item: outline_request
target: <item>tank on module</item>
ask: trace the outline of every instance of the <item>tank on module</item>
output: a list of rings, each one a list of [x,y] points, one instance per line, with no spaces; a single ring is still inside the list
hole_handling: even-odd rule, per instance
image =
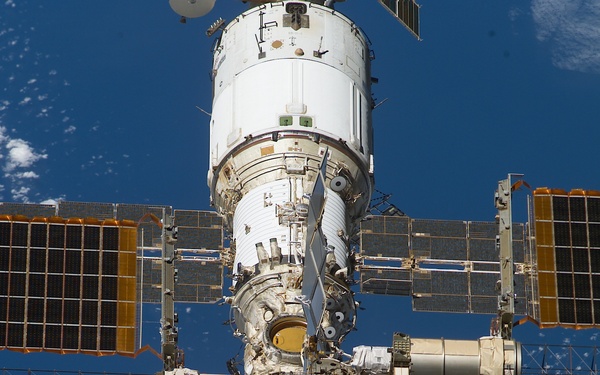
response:
[[[343,352],[340,346],[346,335],[356,326],[356,306],[351,289],[353,261],[349,240],[358,230],[360,220],[366,215],[373,187],[373,148],[371,78],[371,53],[365,36],[356,24],[333,8],[334,1],[247,1],[250,8],[223,27],[215,45],[212,75],[213,103],[210,124],[210,154],[208,176],[212,204],[223,217],[232,237],[229,264],[233,278],[232,295],[225,299],[230,304],[236,327],[235,334],[245,343],[244,368],[246,374],[408,374],[409,370],[415,374],[503,374],[504,363],[516,364],[516,343],[493,338],[470,342],[435,340],[415,340],[398,334],[391,348],[364,346],[355,348],[352,355]],[[206,13],[206,8],[195,13],[194,8],[203,0],[170,1],[182,4],[180,14],[190,17]],[[481,348],[495,347],[487,362],[480,359]],[[209,11],[215,0],[205,6]],[[482,372],[495,366],[493,372]]]

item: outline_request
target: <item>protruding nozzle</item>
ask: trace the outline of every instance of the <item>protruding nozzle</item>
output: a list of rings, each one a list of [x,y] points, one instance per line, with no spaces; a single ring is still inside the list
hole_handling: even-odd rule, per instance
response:
[[[264,247],[262,242],[259,242],[255,244],[255,245],[259,262],[259,267],[261,268],[268,264],[269,260],[269,255]]]
[[[281,260],[281,249],[278,245],[278,243],[277,238],[271,238],[270,241],[270,247],[271,251],[272,263],[274,265],[276,265],[280,264]]]

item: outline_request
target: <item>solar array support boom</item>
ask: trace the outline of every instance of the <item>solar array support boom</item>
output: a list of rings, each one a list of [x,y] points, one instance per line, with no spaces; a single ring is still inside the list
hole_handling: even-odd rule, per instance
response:
[[[161,277],[162,281],[161,300],[161,348],[163,360],[164,371],[173,371],[177,366],[182,365],[181,361],[182,359],[177,348],[177,329],[175,325],[174,300],[175,278],[175,272],[174,268],[176,235],[177,231],[173,221],[173,217],[167,214],[163,208],[163,215],[161,232],[162,238],[162,260]]]
[[[514,266],[513,241],[512,204],[512,193],[514,189],[512,182],[512,177],[522,177],[522,174],[513,174],[509,173],[506,179],[499,181],[497,190],[495,194],[495,205],[498,211],[497,222],[498,220],[498,229],[497,244],[499,253],[500,275],[500,280],[498,300],[498,315],[495,319],[496,324],[492,324],[492,335],[508,339],[512,338],[513,319],[515,314]]]

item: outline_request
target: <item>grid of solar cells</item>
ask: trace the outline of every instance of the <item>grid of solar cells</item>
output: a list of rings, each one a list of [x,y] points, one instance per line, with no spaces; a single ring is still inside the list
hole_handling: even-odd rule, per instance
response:
[[[115,214],[114,209],[115,209],[114,204],[108,203],[75,202],[64,201],[59,203],[58,208],[58,216],[66,218],[93,218],[101,220],[114,218]]]
[[[495,314],[498,310],[498,293],[496,289],[497,282],[501,277],[497,270],[493,272],[473,272],[469,270],[441,270],[421,270],[413,273],[413,309],[417,311],[458,312],[463,312],[487,314]],[[528,307],[525,286],[525,276],[518,273],[515,277],[515,314],[520,315],[526,315]]]
[[[390,12],[418,38],[420,34],[419,25],[419,5],[413,0],[379,0],[381,4],[385,6]]]
[[[496,284],[500,277],[499,253],[495,243],[499,225],[494,222],[476,222],[416,219],[394,216],[373,216],[361,223],[360,241],[361,245],[361,256],[365,257],[367,265],[360,269],[361,292],[365,293],[407,295],[413,295],[413,308],[418,311],[441,311],[454,312],[497,313],[498,299]],[[513,248],[516,262],[523,262],[525,257],[525,224],[513,224]],[[525,279],[524,275],[515,275],[516,314],[527,314],[527,301]],[[401,271],[393,272],[390,268],[398,268],[397,261],[402,262]]]
[[[161,303],[161,289],[162,285],[161,274],[161,263],[160,254],[155,258],[146,257],[144,258],[138,258],[138,270],[140,270],[138,277],[138,284],[141,285],[141,300],[145,303]],[[178,298],[176,294],[174,298]]]
[[[409,270],[387,269],[375,268],[377,269],[362,268],[360,274],[361,293],[368,293],[390,295],[409,296],[411,293],[411,288],[412,284],[411,279],[411,273]]]
[[[143,217],[148,214],[152,214],[157,218],[162,219],[164,211],[164,215],[171,215],[173,209],[169,206],[162,206],[134,204],[116,204],[116,220],[131,220],[138,223],[138,244],[146,248],[150,247],[161,248],[161,228],[149,219],[144,220],[140,222]]]
[[[205,262],[184,262],[179,275],[189,282],[179,284],[179,296],[177,300],[191,302],[214,302],[222,297],[222,266],[218,257],[218,251],[223,249],[223,225],[222,218],[214,212],[191,210],[172,210],[171,206],[77,202],[60,202],[56,205],[5,203],[0,204],[0,214],[50,217],[56,216],[71,217],[94,217],[104,219],[128,220],[137,224],[146,214],[152,214],[157,218],[162,218],[163,214],[168,215],[174,214],[179,229],[176,247],[185,250],[207,249],[216,251],[213,259],[209,259]],[[96,269],[94,262],[96,257],[92,251],[87,251],[83,254],[70,256],[65,259],[64,253],[50,249],[50,272],[61,272],[63,263],[70,272],[81,272],[81,258],[84,257],[85,273]],[[68,228],[66,233],[57,233],[51,225],[51,240],[61,241],[60,238],[67,237],[71,247],[78,248],[82,246],[96,251],[98,246],[94,244],[99,234],[93,229],[85,229],[86,233],[75,225]],[[144,282],[143,291],[144,301],[160,302],[160,264],[146,267],[143,275],[139,274],[138,283]],[[138,224],[138,244],[146,249],[161,249],[161,228],[152,219],[148,218]],[[104,260],[102,272],[118,258],[105,251],[104,256],[111,261]],[[110,235],[105,231],[104,243],[111,241],[113,247],[118,245],[118,235]],[[24,260],[16,261],[15,267],[24,267]],[[83,244],[77,242],[83,233],[85,240]],[[106,288],[114,288],[113,284],[106,280]],[[37,254],[32,256],[37,260]],[[1,282],[5,276],[0,276]],[[38,238],[37,234],[31,238]],[[14,259],[26,259],[21,257]]]
[[[534,202],[536,233],[536,250],[538,270],[539,321],[542,326],[559,325],[569,327],[587,327],[600,325],[600,192],[575,190],[568,193],[562,190],[541,188],[534,191]]]
[[[223,220],[216,212],[191,210],[175,210],[175,223],[178,228],[178,240],[175,246],[179,249],[198,249],[223,250]]]
[[[38,216],[41,217],[49,217],[57,215],[57,205],[35,204],[16,203],[8,202],[2,202],[0,205],[0,215],[22,215],[31,218]]]
[[[174,298],[175,302],[197,303],[213,303],[221,299],[223,295],[222,287],[223,283],[223,266],[221,262],[218,258],[186,258],[175,259],[174,266],[177,272],[174,294]],[[161,258],[143,258],[143,265],[141,259],[138,260],[139,267],[143,271],[140,281],[142,285],[142,301],[146,303],[161,303]]]
[[[200,249],[223,250],[223,220],[216,212],[210,211],[186,210],[172,210],[171,206],[158,205],[122,204],[87,202],[75,202],[63,201],[53,205],[6,203],[0,203],[0,214],[11,215],[21,215],[31,218],[38,216],[43,217],[57,216],[67,218],[94,218],[100,220],[112,219],[121,220],[130,220],[137,223],[147,214],[152,214],[159,219],[166,215],[174,214],[176,224],[179,228],[179,238],[175,247],[185,249]],[[161,230],[152,220],[147,219],[139,223],[139,236],[138,243],[147,248],[161,248]]]
[[[9,348],[13,350],[43,350],[65,352],[112,353],[131,354],[135,352],[136,323],[135,318],[135,227],[123,227],[113,220],[107,223],[95,221],[87,223],[80,219],[38,218],[31,221],[15,221],[5,217],[0,222],[0,348]],[[133,269],[130,265],[133,259]]]
[[[374,215],[360,223],[360,251],[362,256],[377,257],[406,258],[411,257],[427,259],[456,260],[490,262],[498,262],[498,251],[496,247],[496,236],[498,232],[498,225],[494,222],[473,222],[450,220],[412,219],[407,217]],[[525,256],[525,250],[526,226],[521,223],[513,223],[513,249],[516,262],[524,262]]]
[[[362,255],[380,257],[389,257],[402,258],[409,257],[409,245],[408,228],[410,219],[406,217],[375,215],[366,220],[361,222],[360,237],[360,250]]]

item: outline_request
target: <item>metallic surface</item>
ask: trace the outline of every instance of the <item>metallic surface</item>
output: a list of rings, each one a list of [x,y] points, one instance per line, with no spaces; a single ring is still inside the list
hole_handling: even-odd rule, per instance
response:
[[[513,190],[512,179],[512,175],[509,174],[507,179],[499,180],[497,190],[495,194],[495,205],[498,211],[498,247],[500,259],[500,287],[498,299],[498,327],[494,328],[492,334],[497,335],[505,339],[512,339],[512,329],[515,312],[515,295],[514,268],[513,239],[512,204],[512,196]]]

